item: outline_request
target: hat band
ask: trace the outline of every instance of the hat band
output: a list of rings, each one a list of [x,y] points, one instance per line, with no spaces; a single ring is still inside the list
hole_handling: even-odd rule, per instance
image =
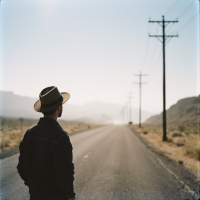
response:
[[[41,102],[41,106],[44,107],[48,107],[53,105],[57,103],[61,100],[63,100],[63,99],[62,95],[60,98],[53,102],[49,104],[43,105]]]

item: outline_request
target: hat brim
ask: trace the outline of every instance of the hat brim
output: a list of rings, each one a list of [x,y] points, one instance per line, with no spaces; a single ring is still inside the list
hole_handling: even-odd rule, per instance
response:
[[[53,105],[48,107],[43,107],[41,106],[41,102],[39,99],[34,105],[34,110],[37,112],[47,112],[51,111],[55,109],[61,105],[62,105],[70,98],[70,94],[66,92],[62,92],[61,94],[63,98],[63,100],[61,99],[62,100]]]

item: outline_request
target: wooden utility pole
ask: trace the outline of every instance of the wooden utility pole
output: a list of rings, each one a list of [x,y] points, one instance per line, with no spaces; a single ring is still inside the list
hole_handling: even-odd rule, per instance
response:
[[[139,83],[133,83],[135,84],[139,84],[139,94],[140,98],[139,105],[139,128],[141,128],[141,86],[142,84],[146,84],[147,83],[142,83],[141,81],[141,77],[144,76],[148,76],[144,74],[141,74],[141,70],[139,74],[134,74],[134,76],[139,76]]]
[[[162,41],[163,47],[163,141],[167,141],[166,124],[166,93],[165,88],[166,90],[165,79],[165,49],[166,41],[168,42],[173,37],[178,37],[178,35],[165,35],[165,27],[170,23],[177,23],[178,21],[179,20],[171,21],[165,21],[164,16],[162,16],[162,21],[153,21],[149,20],[149,23],[158,23],[162,28],[163,34],[161,35],[150,35],[149,33],[149,37],[156,37],[161,43]],[[162,40],[160,38],[161,36]],[[167,40],[168,38],[168,41]]]
[[[127,123],[129,118],[129,114],[128,111],[129,113],[128,108],[128,102],[126,102],[126,121]]]
[[[132,124],[131,117],[131,98],[134,98],[130,95],[133,93],[129,93],[129,98],[128,96],[129,100],[129,124]]]
[[[126,123],[126,103],[123,107],[123,121],[125,125]]]

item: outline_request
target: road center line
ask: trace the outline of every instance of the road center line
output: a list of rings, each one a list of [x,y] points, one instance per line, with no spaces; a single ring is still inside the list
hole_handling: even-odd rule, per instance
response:
[[[87,153],[89,154],[87,154],[81,159],[81,163],[75,166],[75,170],[76,169],[82,165],[84,161],[83,159],[88,157],[90,153],[91,154],[92,154],[91,151],[93,151],[97,148],[98,144],[104,140],[113,130],[113,128],[111,131],[107,132],[105,136],[103,137],[101,141],[98,141],[100,142],[96,145],[91,148],[93,149],[89,149],[91,150]]]

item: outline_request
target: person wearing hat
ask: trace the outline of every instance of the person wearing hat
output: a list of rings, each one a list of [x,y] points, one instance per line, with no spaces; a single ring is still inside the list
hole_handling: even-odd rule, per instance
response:
[[[63,105],[69,98],[71,94],[64,92],[60,93],[57,87],[53,86],[43,89],[39,95],[39,100],[34,105],[34,110],[43,113],[44,117],[40,118],[37,124],[28,129],[24,135],[19,147],[20,151],[19,161],[17,167],[18,172],[24,182],[29,188],[30,200],[64,200],[68,199],[73,200],[75,196],[73,184],[74,178],[74,169],[72,147],[68,134],[62,128],[57,121],[57,118],[62,116]]]

